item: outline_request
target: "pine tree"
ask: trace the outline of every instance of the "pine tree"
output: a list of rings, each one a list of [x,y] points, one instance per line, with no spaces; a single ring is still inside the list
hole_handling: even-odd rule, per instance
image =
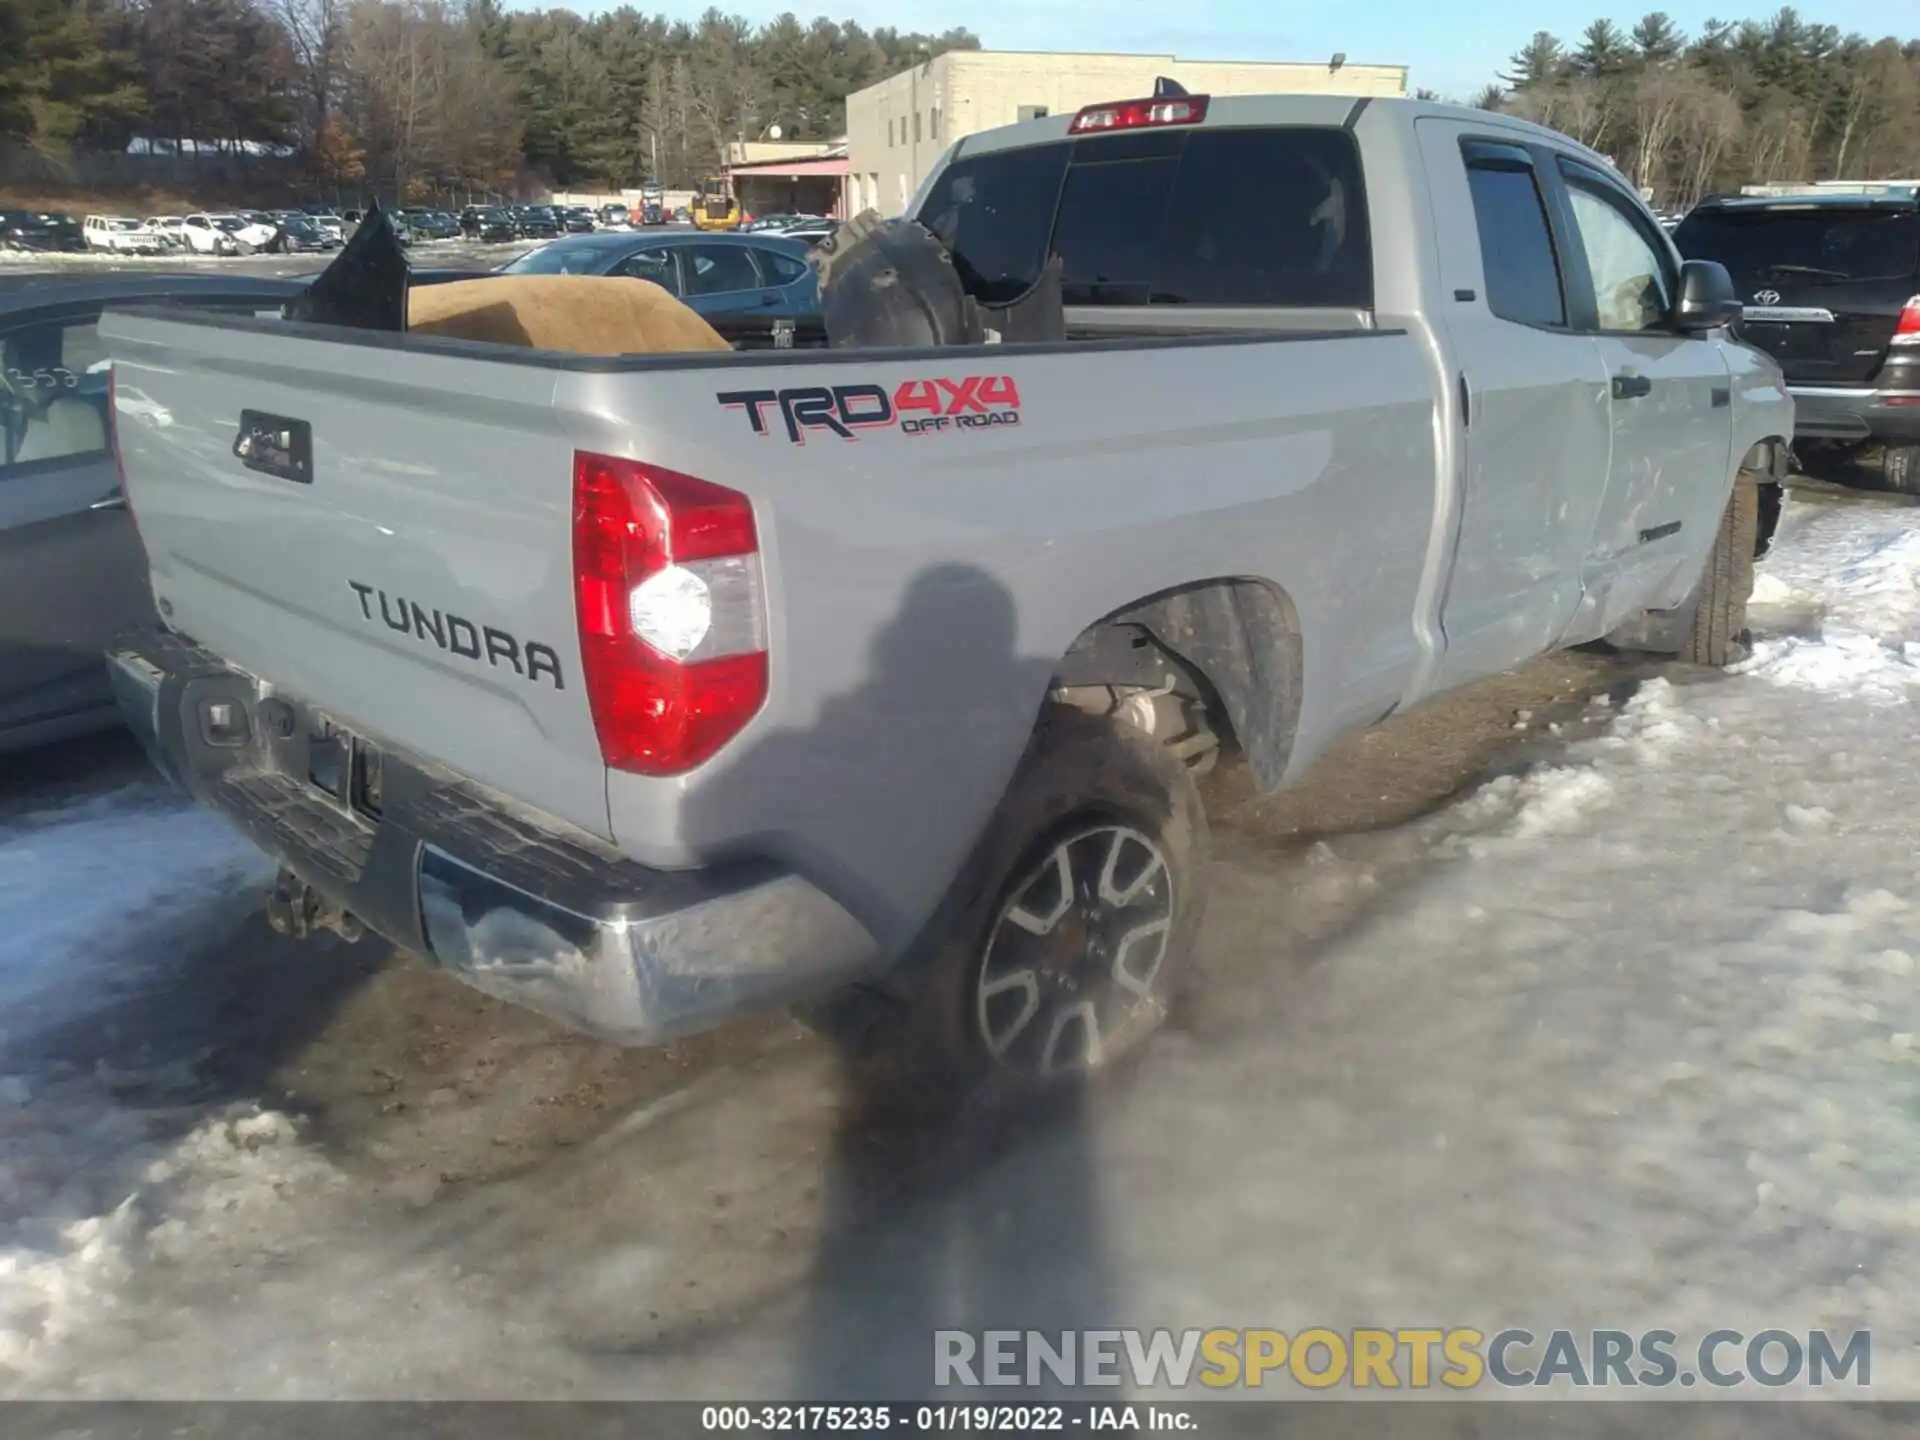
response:
[[[114,17],[98,0],[5,0],[0,5],[0,137],[21,140],[45,154],[57,156],[91,134],[120,131],[145,108],[143,91],[132,55],[110,43],[109,23]]]
[[[1523,49],[1511,56],[1507,72],[1499,77],[1508,88],[1521,89],[1549,84],[1563,77],[1567,69],[1568,60],[1562,43],[1548,31],[1536,31]]]

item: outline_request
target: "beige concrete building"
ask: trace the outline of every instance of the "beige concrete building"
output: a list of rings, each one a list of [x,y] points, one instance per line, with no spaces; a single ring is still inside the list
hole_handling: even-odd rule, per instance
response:
[[[847,97],[848,213],[871,207],[887,214],[899,214],[937,159],[954,140],[976,132],[1043,116],[1070,114],[1087,104],[1149,96],[1157,76],[1169,76],[1194,94],[1227,95],[1305,93],[1365,96],[1405,96],[1406,66],[1326,63],[1189,61],[1166,55],[959,51],[946,53]]]

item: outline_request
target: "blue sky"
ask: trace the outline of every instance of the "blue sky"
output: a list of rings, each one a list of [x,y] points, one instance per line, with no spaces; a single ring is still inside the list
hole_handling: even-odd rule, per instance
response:
[[[1591,0],[1484,0],[1466,4],[1328,0],[970,0],[788,0],[733,0],[720,8],[761,22],[790,8],[805,21],[820,13],[865,24],[934,31],[965,23],[992,49],[1166,51],[1188,59],[1321,59],[1343,50],[1351,62],[1408,63],[1412,82],[1463,99],[1488,81],[1533,31],[1544,27],[1568,40],[1594,19],[1603,14],[1625,28],[1649,9],[1663,8],[1690,34],[1708,19],[1760,18],[1775,9],[1779,0],[1755,0],[1749,11],[1735,0],[1683,1],[1609,10]],[[1878,37],[1898,28],[1920,35],[1920,16],[1900,27],[1898,17],[1907,6],[1885,0],[1811,0],[1796,7],[1804,19]],[[640,9],[693,18],[707,8],[703,0],[633,0]],[[571,0],[571,7],[591,13],[609,6],[601,0]],[[522,0],[530,8],[557,0]]]

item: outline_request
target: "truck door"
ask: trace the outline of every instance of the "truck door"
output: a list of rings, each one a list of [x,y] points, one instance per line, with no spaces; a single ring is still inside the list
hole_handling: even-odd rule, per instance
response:
[[[1606,492],[1611,440],[1608,379],[1597,339],[1574,328],[1564,263],[1551,224],[1546,152],[1466,121],[1424,117],[1415,124],[1430,190],[1439,267],[1435,314],[1450,347],[1461,500],[1454,558],[1440,613],[1447,644],[1437,672],[1443,687],[1501,671],[1552,646],[1580,605],[1582,561]]]
[[[1582,578],[1593,615],[1582,622],[1583,633],[1604,633],[1652,602],[1673,574],[1704,549],[1724,507],[1731,472],[1732,418],[1729,366],[1716,338],[1678,333],[1669,315],[1678,284],[1678,257],[1641,204],[1614,178],[1572,156],[1555,157],[1568,227],[1577,242],[1567,248],[1577,328],[1595,336],[1609,379],[1612,459],[1606,498],[1593,527]]]

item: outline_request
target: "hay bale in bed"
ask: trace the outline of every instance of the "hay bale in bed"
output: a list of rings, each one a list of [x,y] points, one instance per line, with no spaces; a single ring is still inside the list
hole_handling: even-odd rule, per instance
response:
[[[408,292],[408,332],[524,346],[589,355],[617,355],[730,350],[730,346],[703,318],[652,282],[628,277],[551,276],[525,275],[459,281],[416,287]]]

